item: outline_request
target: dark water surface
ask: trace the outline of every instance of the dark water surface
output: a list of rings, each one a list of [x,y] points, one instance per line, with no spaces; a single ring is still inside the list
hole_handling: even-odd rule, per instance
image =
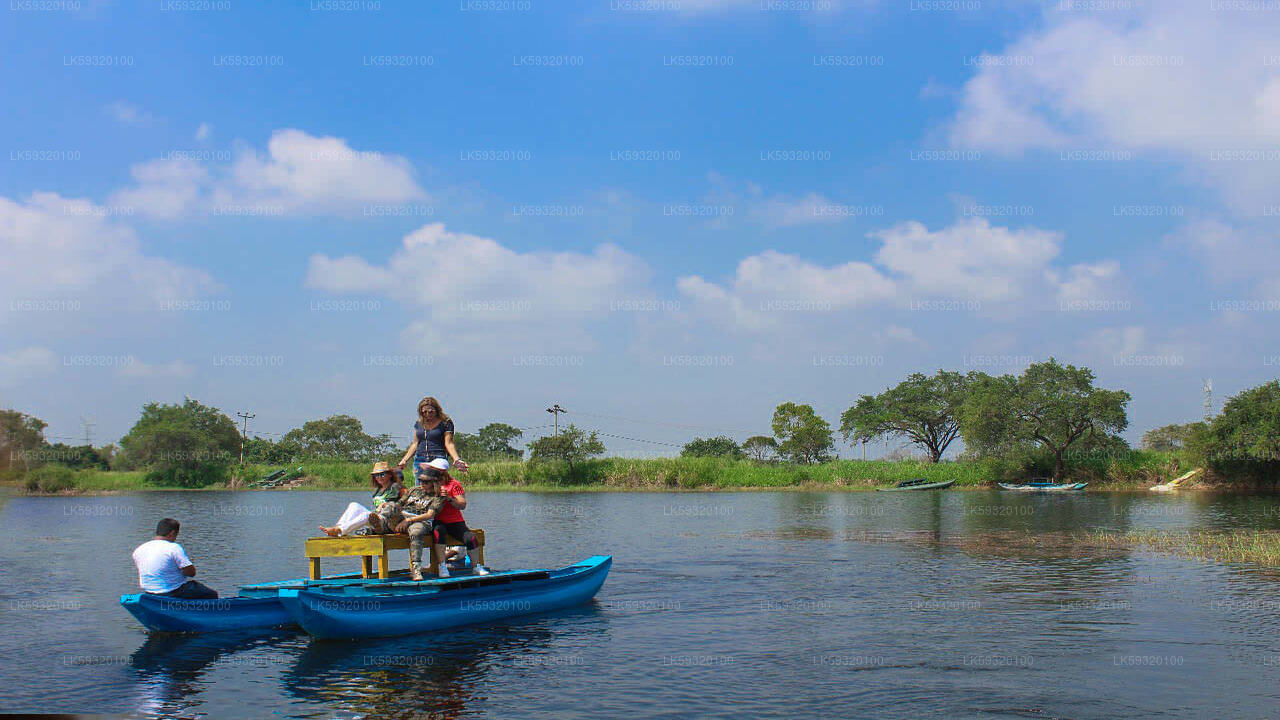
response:
[[[574,610],[424,636],[357,642],[314,641],[296,632],[261,635],[149,636],[118,604],[119,594],[137,591],[130,553],[166,514],[183,520],[182,541],[205,582],[230,595],[242,583],[306,575],[301,540],[335,517],[357,493],[297,492],[172,492],[90,498],[13,498],[1,501],[0,599],[0,711],[82,712],[227,717],[617,717],[807,717],[1256,718],[1280,716],[1280,577],[1255,568],[1165,558],[1128,551],[1070,551],[1063,534],[1093,529],[1280,528],[1280,505],[1275,498],[1093,494],[1029,496],[995,492],[904,493],[564,494],[473,493],[467,520],[489,532],[488,560],[496,567],[562,566],[596,553],[614,555],[614,570],[594,603]],[[1014,531],[1044,534],[1044,548],[1013,541]],[[329,561],[325,573],[357,569],[358,561]]]

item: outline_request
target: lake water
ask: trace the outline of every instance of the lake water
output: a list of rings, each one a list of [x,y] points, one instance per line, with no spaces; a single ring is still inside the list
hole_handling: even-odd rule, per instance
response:
[[[1280,715],[1280,577],[1271,571],[1162,557],[1125,550],[1080,552],[1064,547],[1065,534],[1093,529],[1280,528],[1280,505],[1274,497],[1096,494],[1030,496],[996,492],[898,493],[553,494],[473,493],[466,516],[489,534],[488,561],[495,567],[562,566],[596,553],[614,555],[614,569],[594,603],[569,611],[423,636],[360,642],[313,641],[301,633],[151,637],[118,604],[119,594],[137,591],[130,553],[166,514],[184,522],[180,540],[199,568],[199,578],[228,595],[241,583],[306,575],[301,542],[360,493],[298,492],[163,492],[111,497],[9,498],[0,509],[5,538],[0,555],[0,710],[231,717],[727,717],[1242,718]],[[330,561],[324,572],[356,571],[358,561]],[[1017,540],[1024,532],[1040,535],[1042,545]]]

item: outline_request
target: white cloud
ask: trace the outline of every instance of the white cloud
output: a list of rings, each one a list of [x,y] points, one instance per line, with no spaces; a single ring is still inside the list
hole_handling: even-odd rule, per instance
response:
[[[686,276],[677,280],[677,289],[702,310],[721,316],[735,325],[751,330],[767,330],[787,323],[800,314],[810,315],[850,309],[865,303],[874,304],[892,297],[895,292],[894,282],[866,263],[852,262],[826,268],[795,256],[770,250],[744,259],[739,264],[730,287],[721,287],[699,276]]]
[[[136,184],[113,194],[109,203],[114,207],[125,208],[153,217],[170,220],[184,216],[200,202],[202,190],[208,185],[208,171],[198,162],[190,158],[154,159],[131,166],[131,174]]]
[[[51,373],[57,364],[57,356],[48,348],[32,346],[0,354],[0,386],[9,387]]]
[[[762,199],[752,208],[752,212],[767,224],[780,227],[820,224],[838,223],[851,217],[849,210],[818,193],[811,192],[802,197],[773,196]]]
[[[116,101],[104,107],[105,112],[116,121],[124,125],[141,126],[150,126],[156,119],[151,113],[136,105],[125,101]]]
[[[1035,284],[1043,281],[1049,262],[1059,254],[1062,235],[1034,228],[1013,229],[991,225],[985,218],[959,220],[955,224],[932,232],[920,222],[910,221],[867,235],[884,243],[874,258],[878,263],[906,280],[915,292],[936,296],[977,299],[983,301],[1004,301],[1022,297]]]
[[[311,257],[306,286],[328,292],[386,295],[414,308],[414,316],[428,315],[406,330],[405,342],[425,352],[446,353],[462,347],[588,349],[594,344],[584,324],[608,317],[612,300],[633,298],[644,290],[649,270],[641,260],[612,245],[601,245],[592,252],[517,252],[491,239],[447,230],[443,224],[434,222],[405,236],[399,249],[381,266],[353,256],[334,258],[319,254]]]
[[[676,287],[695,307],[748,330],[766,330],[795,322],[799,311],[830,312],[908,304],[908,300],[931,298],[978,301],[975,306],[1006,314],[1031,308],[1046,309],[1053,300],[1121,300],[1119,265],[1112,261],[1056,267],[1052,264],[1061,252],[1062,234],[1030,227],[1016,229],[991,225],[985,218],[963,219],[934,232],[913,220],[867,234],[882,243],[872,263],[852,262],[827,267],[772,250],[741,260],[732,281],[723,286],[697,275],[680,278]],[[898,331],[885,334],[890,340],[911,341],[918,339]]]
[[[1248,292],[1256,296],[1270,298],[1280,297],[1277,293],[1280,288],[1280,239],[1274,232],[1232,225],[1217,219],[1203,219],[1187,223],[1165,238],[1165,245],[1184,251],[1196,261],[1213,283],[1224,285],[1254,285]]]
[[[196,131],[194,136],[197,141],[203,142],[211,138],[213,129],[212,125],[206,122],[201,122]]]
[[[0,266],[0,298],[20,307],[26,301],[49,298],[76,302],[79,309],[111,311],[137,309],[156,310],[163,301],[189,298],[217,288],[212,279],[202,271],[143,253],[133,229],[113,221],[111,209],[82,199],[65,198],[53,193],[37,192],[22,202],[0,197],[0,255],[6,259]]]
[[[1119,264],[1114,261],[1105,261],[1097,263],[1072,265],[1063,272],[1052,270],[1046,271],[1049,287],[1057,287],[1057,298],[1060,303],[1095,302],[1102,301],[1117,301],[1121,299],[1117,296],[1119,280],[1121,276]]]
[[[366,204],[398,204],[426,200],[428,194],[415,182],[413,169],[407,160],[400,156],[352,149],[345,140],[334,137],[318,137],[299,130],[285,129],[273,133],[264,156],[252,151],[241,154],[231,169],[230,182],[219,189],[220,201],[235,203],[279,204],[290,210],[325,212],[358,210]]]
[[[139,361],[134,361],[118,366],[117,375],[123,378],[185,378],[194,375],[194,367],[184,361],[173,361],[165,363],[151,364]]]
[[[266,216],[287,214],[336,215],[359,213],[369,205],[395,205],[428,200],[428,195],[416,182],[411,164],[401,156],[356,150],[341,138],[314,136],[298,129],[284,129],[272,133],[265,154],[245,148],[227,165],[208,164],[186,157],[152,159],[132,166],[133,185],[115,192],[111,202],[136,208],[138,212],[161,219],[176,219],[200,211],[224,214],[250,213]],[[202,124],[198,134],[211,132],[209,126]]]
[[[1009,153],[1048,148],[1124,148],[1147,153],[1154,159],[1179,158],[1210,183],[1224,191],[1230,201],[1254,213],[1280,177],[1276,161],[1223,160],[1218,151],[1233,149],[1275,149],[1280,143],[1280,80],[1264,58],[1275,57],[1275,38],[1280,35],[1280,12],[1237,12],[1198,0],[1163,0],[1157,3],[1134,3],[1134,11],[1081,14],[1046,10],[1042,27],[1017,39],[998,55],[989,55],[966,85],[949,135],[954,146]]]

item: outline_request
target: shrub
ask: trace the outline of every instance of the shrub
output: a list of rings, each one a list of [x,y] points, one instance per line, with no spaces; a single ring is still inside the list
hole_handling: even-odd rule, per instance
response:
[[[75,473],[69,468],[59,465],[46,465],[30,471],[26,474],[25,481],[27,490],[34,492],[55,493],[75,488]]]
[[[148,472],[145,477],[146,482],[153,485],[168,487],[200,488],[227,482],[229,466],[221,463],[200,463],[191,465],[174,466],[154,469]]]

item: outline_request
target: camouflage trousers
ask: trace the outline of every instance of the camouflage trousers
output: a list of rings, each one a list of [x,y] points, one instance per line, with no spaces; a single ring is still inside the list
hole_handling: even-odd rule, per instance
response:
[[[411,563],[420,565],[424,546],[429,547],[434,541],[432,530],[433,521],[428,520],[409,523],[408,530],[410,544],[409,551]]]
[[[403,510],[399,502],[392,501],[382,503],[375,511],[370,513],[368,525],[355,532],[356,536],[390,534],[395,532],[395,526],[403,520]]]

